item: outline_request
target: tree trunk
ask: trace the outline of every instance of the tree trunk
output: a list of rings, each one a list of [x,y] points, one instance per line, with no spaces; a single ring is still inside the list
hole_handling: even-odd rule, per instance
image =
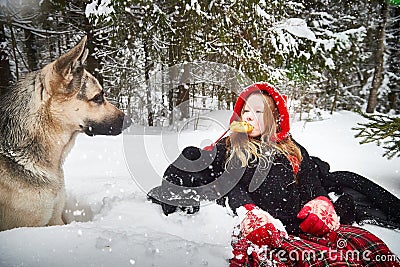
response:
[[[35,37],[31,31],[26,29],[24,30],[25,38],[25,48],[27,56],[28,68],[29,66],[29,71],[34,71],[39,69],[38,62],[38,56]]]
[[[203,109],[206,109],[206,95],[205,84],[203,81],[201,86],[202,100],[202,105]]]
[[[190,116],[189,106],[190,80],[190,65],[186,63],[184,65],[184,70],[182,74],[181,79],[178,86],[177,107],[178,105],[181,113],[180,119],[189,118]]]
[[[94,57],[93,54],[96,50],[96,46],[98,50],[99,49],[97,46],[96,41],[93,37],[93,33],[89,31],[87,37],[88,35],[87,49],[89,49],[89,54],[86,63],[86,69],[96,77],[101,85],[103,86],[104,82],[103,76],[102,75],[100,71],[102,67],[101,68],[100,60]],[[119,92],[115,92],[115,91],[111,93],[118,96]]]
[[[370,90],[366,112],[369,113],[373,113],[377,104],[377,98],[379,87],[381,86],[383,78],[383,67],[384,59],[385,43],[384,45],[385,39],[385,34],[386,36],[385,30],[387,22],[388,12],[388,4],[386,1],[382,1],[381,19],[378,26],[376,34],[376,40],[378,43],[375,53],[375,66],[374,75],[372,83],[372,86]]]
[[[1,20],[0,22],[0,45],[2,48],[0,51],[0,94],[2,93],[4,89],[8,87],[12,81],[12,77],[10,67],[8,50],[5,48],[10,46],[6,45],[7,42],[5,34],[4,24]]]
[[[174,90],[173,79],[174,75],[171,66],[168,70],[169,81],[168,88],[167,98],[168,100],[168,109],[169,113],[168,115],[169,121],[169,125],[171,125],[173,124],[174,114],[173,116],[174,100]]]
[[[18,47],[17,46],[17,42],[15,37],[14,32],[12,27],[10,27],[10,33],[12,46],[12,50],[15,66],[15,74],[17,82],[19,79],[19,67],[17,55],[17,51]]]
[[[169,125],[172,125],[174,122],[174,112],[173,112],[175,100],[174,92],[175,88],[174,83],[176,75],[176,68],[172,66],[174,66],[174,49],[173,38],[172,40],[168,47],[168,77],[169,81],[167,97],[168,99],[169,121]]]
[[[398,109],[398,95],[400,92],[400,32],[400,20],[396,18],[400,18],[400,8],[393,8],[393,14],[391,14],[392,21],[390,22],[390,26],[389,30],[392,32],[391,36],[391,40],[388,42],[389,46],[389,71],[393,74],[389,78],[389,83],[388,85],[390,89],[390,93],[388,95],[389,109],[394,110]],[[399,110],[396,111],[399,112]]]
[[[341,84],[340,83],[337,77],[337,81],[335,93],[334,100],[331,107],[330,114],[334,114],[332,113],[334,112],[336,108],[339,95],[339,89]],[[302,108],[302,105],[301,106]]]
[[[104,79],[102,74],[101,71],[102,66],[101,65],[101,59],[93,56],[96,50],[101,50],[101,46],[105,44],[106,41],[101,41],[96,40],[95,33],[92,25],[89,20],[86,16],[84,16],[80,19],[82,19],[84,23],[85,29],[88,39],[86,46],[89,51],[89,53],[86,64],[86,69],[96,77],[101,85],[103,86],[104,84]],[[113,91],[112,94],[115,95],[119,95],[119,91],[117,92]],[[103,33],[103,35],[107,35],[107,33]],[[104,38],[104,40],[106,40],[109,38]],[[99,43],[99,42],[103,42],[104,43]]]
[[[151,62],[147,59],[149,59],[148,44],[146,40],[144,40],[144,49],[145,65],[144,69],[145,73],[146,91],[146,98],[147,118],[147,122],[148,126],[154,126],[154,112],[152,106],[151,93],[150,76]]]

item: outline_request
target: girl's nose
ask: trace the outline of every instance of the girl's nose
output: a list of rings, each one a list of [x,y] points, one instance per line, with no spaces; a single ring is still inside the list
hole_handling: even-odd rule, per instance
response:
[[[245,115],[245,120],[248,121],[253,121],[254,119],[253,113],[251,112],[247,112],[246,117]]]

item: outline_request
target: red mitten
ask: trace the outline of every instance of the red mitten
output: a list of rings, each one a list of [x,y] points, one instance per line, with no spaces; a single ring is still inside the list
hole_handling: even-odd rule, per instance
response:
[[[280,247],[281,243],[281,236],[287,235],[285,231],[280,231],[275,227],[274,222],[275,219],[268,213],[262,210],[253,204],[248,204],[244,206],[246,208],[247,212],[245,217],[241,223],[240,228],[243,235],[245,237],[254,244],[260,246],[267,245],[275,248]]]
[[[236,267],[245,266],[248,262],[248,249],[250,245],[250,243],[247,239],[243,238],[236,240],[236,242],[232,243],[233,250],[232,252],[234,256],[233,258],[229,260],[230,264],[229,267]]]
[[[331,202],[327,197],[323,196],[319,196],[313,200],[309,201],[300,211],[297,215],[297,218],[305,220],[300,224],[300,227],[303,232],[312,234],[316,236],[321,236],[329,232],[334,231],[338,229],[340,225],[339,219]]]

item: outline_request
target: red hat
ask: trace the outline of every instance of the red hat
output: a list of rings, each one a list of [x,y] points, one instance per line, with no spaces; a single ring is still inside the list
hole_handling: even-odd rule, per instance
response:
[[[289,116],[288,110],[286,104],[286,96],[282,95],[272,86],[265,82],[257,82],[245,88],[239,96],[237,101],[234,107],[234,111],[232,116],[230,120],[230,124],[234,121],[240,121],[240,116],[241,112],[246,100],[249,96],[251,94],[258,91],[265,91],[271,96],[275,103],[278,109],[279,115],[279,121],[280,131],[276,135],[277,142],[284,140],[289,134],[290,129]],[[211,150],[214,146],[229,130],[228,128],[224,133],[217,141],[203,149],[207,150]]]
[[[278,109],[279,115],[279,121],[280,131],[276,134],[277,142],[284,140],[288,135],[290,130],[289,115],[288,110],[286,104],[286,96],[281,95],[276,89],[267,83],[263,82],[257,82],[245,88],[239,96],[237,101],[234,107],[234,112],[230,120],[230,124],[234,121],[239,121],[241,112],[246,100],[249,96],[251,94],[258,91],[258,92],[262,91],[266,92],[271,96],[275,103]]]

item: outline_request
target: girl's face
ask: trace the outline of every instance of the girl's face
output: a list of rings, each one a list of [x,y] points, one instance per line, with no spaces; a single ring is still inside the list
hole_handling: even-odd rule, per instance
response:
[[[242,111],[242,120],[247,122],[253,126],[254,128],[252,132],[248,133],[248,136],[252,137],[256,137],[261,135],[266,131],[266,127],[264,119],[265,106],[266,104],[264,96],[261,94],[251,94],[247,99]]]

